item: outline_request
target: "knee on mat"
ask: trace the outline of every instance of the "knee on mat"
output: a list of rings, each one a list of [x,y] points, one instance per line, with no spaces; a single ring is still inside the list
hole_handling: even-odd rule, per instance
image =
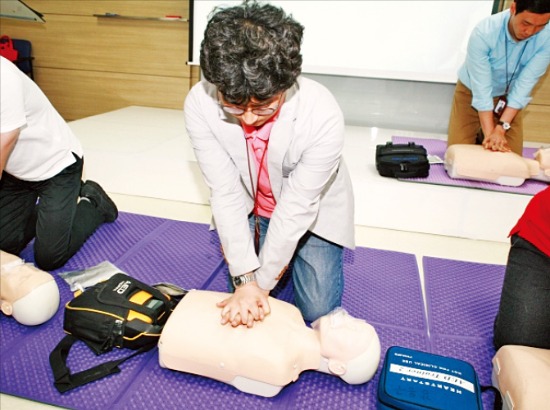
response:
[[[68,258],[64,257],[58,257],[56,258],[51,255],[43,255],[35,252],[35,265],[39,268],[45,271],[51,271],[59,268],[63,266],[67,262]]]

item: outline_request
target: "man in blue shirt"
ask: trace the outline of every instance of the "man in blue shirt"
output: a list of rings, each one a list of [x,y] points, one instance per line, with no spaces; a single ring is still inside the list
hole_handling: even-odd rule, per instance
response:
[[[550,2],[546,0],[514,0],[509,9],[491,16],[481,21],[474,29],[469,40],[466,59],[459,71],[451,112],[448,133],[448,145],[459,144],[474,144],[478,138],[485,148],[495,151],[512,151],[521,155],[523,146],[522,110],[531,101],[531,93],[539,78],[544,75],[550,63]]]

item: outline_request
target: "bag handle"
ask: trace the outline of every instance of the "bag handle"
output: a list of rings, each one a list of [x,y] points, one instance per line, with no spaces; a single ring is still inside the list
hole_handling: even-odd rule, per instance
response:
[[[144,346],[135,352],[123,358],[106,362],[93,367],[89,369],[72,374],[66,364],[69,353],[72,346],[78,339],[71,335],[66,335],[59,343],[51,353],[49,359],[50,364],[54,377],[54,385],[60,393],[64,393],[75,388],[113,374],[120,373],[119,365],[125,361],[137,355],[150,350],[156,345],[153,344]]]
[[[10,48],[13,48],[13,43],[11,37],[10,37],[7,35],[4,35],[0,36],[0,43],[5,44]]]
[[[97,300],[105,304],[121,306],[138,312],[150,317],[155,325],[160,317],[164,317],[167,318],[171,312],[170,299],[159,290],[123,273],[117,273],[111,277],[97,296]],[[126,298],[118,297],[116,299],[112,297],[113,291],[108,285],[121,281],[127,281],[131,282],[130,288],[142,290],[150,294],[155,298],[163,302],[163,308],[165,315],[154,316],[154,310],[143,305],[132,302]]]
[[[14,48],[12,40],[9,36],[3,34],[0,38],[0,55],[13,62],[17,61],[18,60],[19,52]]]

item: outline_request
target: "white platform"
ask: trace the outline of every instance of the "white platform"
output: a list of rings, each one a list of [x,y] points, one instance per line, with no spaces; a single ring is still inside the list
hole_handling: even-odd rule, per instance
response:
[[[344,157],[350,170],[356,197],[355,224],[363,226],[492,241],[507,242],[507,234],[525,208],[531,196],[472,189],[405,182],[379,176],[374,165],[376,145],[391,140],[392,135],[446,139],[445,135],[415,133],[397,130],[384,130],[365,127],[347,126],[346,131],[346,142]],[[84,146],[86,178],[99,181],[108,192],[136,196],[141,196],[199,204],[208,204],[208,190],[204,183],[187,135],[182,110],[176,110],[140,107],[133,106],[69,123]]]

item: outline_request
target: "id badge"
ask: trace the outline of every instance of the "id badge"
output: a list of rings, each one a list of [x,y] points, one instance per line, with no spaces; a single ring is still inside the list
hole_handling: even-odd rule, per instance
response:
[[[500,96],[494,108],[494,113],[496,117],[500,119],[501,116],[507,104],[507,100],[506,96]]]

